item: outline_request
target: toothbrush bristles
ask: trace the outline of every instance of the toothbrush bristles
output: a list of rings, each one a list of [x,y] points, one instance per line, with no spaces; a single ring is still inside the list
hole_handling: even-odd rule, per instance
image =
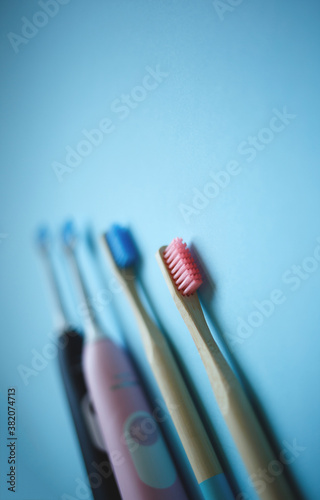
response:
[[[174,282],[177,288],[183,296],[188,296],[194,293],[199,288],[203,281],[202,280],[200,272],[197,265],[194,260],[189,249],[182,239],[183,238],[175,238],[166,248],[162,255]]]
[[[39,227],[36,235],[36,240],[40,249],[47,252],[50,244],[50,233],[48,228],[46,225],[42,225],[44,226]]]
[[[74,249],[77,238],[77,236],[75,226],[72,220],[67,220],[64,224],[62,228],[62,240],[64,244],[69,250],[73,250]]]

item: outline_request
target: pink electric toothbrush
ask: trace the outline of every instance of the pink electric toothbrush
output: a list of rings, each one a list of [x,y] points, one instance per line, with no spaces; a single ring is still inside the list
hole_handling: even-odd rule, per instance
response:
[[[106,337],[100,328],[92,310],[89,306],[84,326],[86,342],[84,348],[83,362],[84,374],[98,418],[104,440],[114,472],[123,500],[187,500],[187,496],[179,479],[176,469],[163,438],[161,431],[152,414],[136,373],[126,352],[112,341]],[[88,295],[76,252],[76,235],[72,222],[67,222],[63,229],[63,240],[69,255],[77,281],[81,298],[88,306]]]

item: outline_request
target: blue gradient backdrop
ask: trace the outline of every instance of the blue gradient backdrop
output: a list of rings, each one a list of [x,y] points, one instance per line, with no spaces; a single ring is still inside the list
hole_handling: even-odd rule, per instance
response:
[[[319,52],[319,2],[263,0],[223,3],[230,8],[218,12],[217,1],[70,0],[31,38],[10,43],[7,33],[21,34],[23,16],[30,20],[41,8],[37,1],[2,0],[0,10],[2,80],[1,84],[0,257],[1,268],[0,435],[0,497],[5,500],[12,497],[5,483],[7,452],[5,445],[7,387],[17,387],[18,435],[17,500],[47,500],[65,498],[89,498],[86,492],[76,491],[85,473],[62,388],[55,358],[25,384],[18,371],[19,364],[31,367],[35,351],[42,353],[53,330],[42,269],[32,238],[39,222],[47,221],[56,232],[66,216],[74,215],[81,229],[92,222],[98,234],[114,221],[131,226],[143,257],[142,277],[175,349],[213,439],[219,433],[225,462],[231,465],[233,488],[255,499],[238,456],[213,399],[210,386],[197,351],[173,303],[154,258],[156,249],[178,235],[194,245],[216,287],[216,294],[203,293],[209,320],[215,336],[214,319],[220,323],[219,341],[233,350],[233,361],[241,373],[274,438],[278,453],[284,448],[283,441],[303,447],[289,468],[305,500],[318,500],[319,433],[320,269],[316,269],[295,282],[282,275],[314,253],[320,233]],[[101,313],[106,326],[119,338],[123,329],[131,350],[146,377],[153,402],[160,398],[146,362],[134,321],[122,294],[116,294]],[[75,148],[84,137],[81,130],[96,128],[102,118],[112,119],[113,131],[59,183],[52,167],[53,162],[65,163],[66,147]],[[239,145],[269,125],[275,107],[296,116],[249,162],[249,154],[240,154]],[[286,299],[261,326],[246,331],[248,338],[242,339],[237,332],[240,318],[246,321],[258,302],[269,298],[273,289],[280,289]],[[211,180],[209,174],[225,169],[230,160],[237,160],[242,171],[214,198],[193,200],[197,189],[203,191]],[[194,499],[201,499],[169,418],[164,425],[167,438]],[[145,96],[133,89],[142,83],[148,68],[158,67],[168,76]],[[114,101],[134,91],[140,100],[129,112],[116,110]],[[103,286],[82,247],[82,259],[88,270],[93,297]],[[181,204],[192,206],[193,201],[204,206],[186,218],[181,214]],[[76,300],[70,301],[71,314],[80,322]],[[56,257],[65,275],[63,259],[57,244]],[[108,287],[110,276],[107,265],[103,274]],[[116,306],[121,314],[121,326],[113,311]],[[47,20],[36,15],[38,24]],[[260,134],[269,141],[268,131]]]

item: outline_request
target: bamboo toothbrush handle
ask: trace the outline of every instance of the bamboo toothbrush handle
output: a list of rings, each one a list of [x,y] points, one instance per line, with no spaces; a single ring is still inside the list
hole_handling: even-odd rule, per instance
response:
[[[161,345],[153,343],[151,348],[147,354],[153,370],[156,379],[180,438],[195,474],[198,482],[200,483],[222,472],[221,466],[209,440],[195,407],[171,352],[165,340]]]
[[[283,465],[277,459],[250,404],[239,383],[231,389],[229,401],[229,410],[224,417],[242,458],[245,464],[250,478],[261,500],[293,500],[294,497],[283,474]],[[269,472],[275,463],[277,477]],[[268,480],[263,479],[263,473],[267,473]]]
[[[148,356],[152,357],[152,369],[171,416],[203,494],[205,500],[233,500],[234,498],[218,459],[210,442],[207,434],[187,388],[167,343],[164,341],[162,345],[157,344],[153,344],[152,351]]]
[[[272,482],[261,480],[260,474],[268,470],[268,466],[277,460],[253,409],[242,387],[229,366],[223,357],[221,352],[213,339],[203,314],[197,295],[194,295],[183,301],[184,308],[177,304],[183,318],[187,325],[201,356],[218,404],[233,438],[245,464],[250,478],[261,500],[290,500],[294,498],[283,474],[272,476]]]
[[[148,359],[159,387],[197,480],[200,485],[205,500],[233,500],[234,498],[213,448],[179,369],[168,344],[165,338],[147,314],[138,295],[133,281],[127,281],[124,286],[134,311],[140,330]],[[200,483],[207,481],[205,486]]]

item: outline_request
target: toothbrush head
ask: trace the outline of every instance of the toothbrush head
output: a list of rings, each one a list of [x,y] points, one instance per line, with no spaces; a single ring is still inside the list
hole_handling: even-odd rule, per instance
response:
[[[77,239],[77,233],[75,227],[75,226],[72,220],[67,220],[69,221],[66,221],[62,228],[62,240],[65,246],[68,250],[72,251],[74,250]]]
[[[177,289],[182,295],[187,296],[191,295],[199,288],[203,281],[198,267],[187,245],[183,242],[182,238],[175,238],[164,250],[162,256],[168,270]]]
[[[49,229],[47,225],[43,225],[38,228],[38,229],[36,233],[36,242],[38,246],[42,251],[47,252],[49,248],[51,241],[50,233]]]
[[[135,266],[139,260],[139,256],[129,229],[120,226],[114,223],[104,236],[113,258],[117,266],[121,269],[126,269]]]

